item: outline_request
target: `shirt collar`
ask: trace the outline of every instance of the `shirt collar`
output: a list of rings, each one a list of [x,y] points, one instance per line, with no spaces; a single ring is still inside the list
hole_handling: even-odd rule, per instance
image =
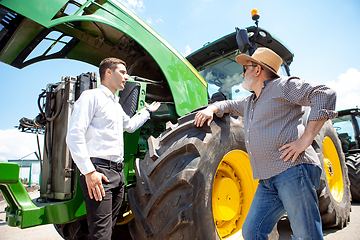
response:
[[[270,81],[274,80],[275,79],[271,78],[269,79],[268,79],[263,82],[263,86],[260,92],[259,96],[256,96],[255,92],[253,92],[252,99],[254,101],[256,101],[262,93],[266,86]]]
[[[266,80],[263,82],[263,88],[265,88],[268,83],[273,80],[275,79],[271,78]]]
[[[103,91],[105,95],[111,98],[112,99],[116,99],[117,101],[119,97],[113,94],[107,87],[103,85],[99,85],[98,88],[99,89]]]
[[[270,78],[268,79],[263,82],[263,86],[261,91],[260,94],[260,96],[263,90],[269,82],[276,79],[277,78]],[[258,99],[258,96],[256,96],[255,92],[251,91],[253,93],[252,96],[252,100],[254,101]]]

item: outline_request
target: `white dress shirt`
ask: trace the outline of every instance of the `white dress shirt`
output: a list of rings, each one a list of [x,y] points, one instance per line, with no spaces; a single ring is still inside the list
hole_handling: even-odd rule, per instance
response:
[[[73,159],[82,174],[86,174],[96,170],[89,157],[96,157],[114,161],[122,161],[124,152],[123,135],[123,130],[131,133],[135,131],[145,123],[150,117],[149,112],[143,109],[131,119],[125,112],[119,103],[119,98],[106,87],[101,84],[98,88],[84,91],[74,105],[74,109],[70,121],[66,141],[71,153]]]

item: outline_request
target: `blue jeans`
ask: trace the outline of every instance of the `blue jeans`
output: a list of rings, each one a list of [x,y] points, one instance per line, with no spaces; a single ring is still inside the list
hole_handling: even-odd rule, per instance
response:
[[[242,228],[242,233],[245,240],[253,240],[268,239],[268,235],[272,230],[280,218],[281,218],[286,212],[293,232],[293,239],[308,239],[319,240],[323,239],[321,217],[318,208],[318,198],[316,192],[320,184],[321,169],[314,165],[304,164],[300,164],[289,169],[271,178],[260,181],[248,214]]]

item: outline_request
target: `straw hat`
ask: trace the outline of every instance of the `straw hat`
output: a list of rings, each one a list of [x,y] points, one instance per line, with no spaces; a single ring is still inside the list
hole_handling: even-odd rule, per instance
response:
[[[281,57],[276,54],[275,52],[268,48],[262,47],[260,47],[254,52],[252,56],[250,56],[246,54],[241,54],[237,56],[236,57],[236,61],[241,65],[246,65],[248,61],[251,61],[256,63],[260,65],[265,68],[269,69],[271,71],[279,77],[280,77],[277,73],[282,63],[282,61]]]

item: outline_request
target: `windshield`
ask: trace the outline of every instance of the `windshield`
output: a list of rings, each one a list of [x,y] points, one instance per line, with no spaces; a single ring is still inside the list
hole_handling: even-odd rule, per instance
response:
[[[252,93],[242,88],[241,84],[243,80],[243,74],[242,66],[235,61],[235,58],[238,54],[237,50],[227,55],[223,55],[216,59],[205,64],[199,72],[208,84],[208,92],[209,96],[212,101],[216,101],[219,97],[219,93],[229,100],[237,100],[242,98],[251,94]],[[280,76],[285,76],[286,72],[283,65],[278,72]]]
[[[333,125],[338,134],[339,138],[340,139],[342,144],[343,150],[346,153],[349,149],[358,148],[358,145],[355,137],[355,133],[352,122],[351,115],[344,115],[333,119]],[[355,119],[359,122],[360,120],[358,116],[356,116]]]

